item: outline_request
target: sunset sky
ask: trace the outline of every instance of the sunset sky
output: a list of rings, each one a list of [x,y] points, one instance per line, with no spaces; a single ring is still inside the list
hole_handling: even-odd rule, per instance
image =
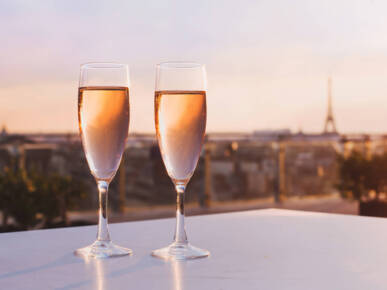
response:
[[[222,1],[200,0],[190,1],[138,0],[104,1],[86,0],[30,1],[0,0],[0,125],[5,124],[10,132],[64,132],[77,130],[77,89],[80,64],[93,61],[111,61],[128,63],[131,71],[131,132],[154,132],[153,99],[155,64],[169,60],[189,60],[207,64],[208,77],[208,131],[250,131],[264,129],[290,128],[294,131],[318,132],[322,130],[326,113],[327,77],[332,74],[334,112],[339,132],[387,132],[387,1],[378,0],[372,1],[337,0],[321,1],[300,0],[276,1]]]

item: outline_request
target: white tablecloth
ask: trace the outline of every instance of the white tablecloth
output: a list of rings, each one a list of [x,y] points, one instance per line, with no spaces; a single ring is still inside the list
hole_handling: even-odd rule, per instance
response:
[[[151,250],[167,245],[173,237],[174,219],[122,223],[110,225],[111,236],[117,244],[133,249],[135,255],[105,260],[86,260],[73,256],[72,251],[95,240],[96,226],[0,234],[0,289],[171,289],[175,290],[258,289],[330,289],[350,290],[363,289],[387,289],[387,219],[350,216],[270,209],[224,214],[190,217],[186,220],[188,237],[193,245],[211,250],[211,257],[185,262],[169,262],[154,258],[149,255]]]

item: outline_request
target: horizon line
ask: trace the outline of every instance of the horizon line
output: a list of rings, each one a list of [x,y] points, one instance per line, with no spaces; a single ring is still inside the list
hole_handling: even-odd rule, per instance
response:
[[[232,135],[243,134],[253,134],[256,132],[271,131],[274,133],[277,131],[289,130],[290,134],[297,134],[301,133],[306,135],[311,134],[328,134],[323,131],[293,131],[288,128],[282,128],[278,129],[260,129],[249,131],[225,131],[221,130],[217,131],[210,131],[206,132],[206,135],[211,134],[228,134]],[[43,135],[47,135],[64,134],[79,135],[79,132],[75,131],[55,131],[57,132],[51,131],[19,131],[19,130],[11,132],[7,130],[7,134],[12,135],[30,135],[28,134],[37,135],[41,134]],[[346,132],[335,132],[339,135],[387,135],[387,131],[374,131],[360,132],[348,131]],[[156,132],[152,131],[136,131],[134,132],[129,132],[128,136],[133,135],[156,135]],[[334,132],[328,132],[329,134]]]

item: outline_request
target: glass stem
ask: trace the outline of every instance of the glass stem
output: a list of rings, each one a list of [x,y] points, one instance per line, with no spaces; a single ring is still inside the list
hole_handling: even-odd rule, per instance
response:
[[[176,218],[176,227],[174,239],[175,243],[186,244],[188,243],[185,229],[184,216],[184,200],[185,184],[176,184],[175,186],[177,193],[177,197]]]
[[[97,184],[98,184],[99,198],[99,220],[98,227],[97,240],[100,241],[110,242],[110,237],[108,229],[107,211],[108,191],[109,183],[105,181],[98,181]]]

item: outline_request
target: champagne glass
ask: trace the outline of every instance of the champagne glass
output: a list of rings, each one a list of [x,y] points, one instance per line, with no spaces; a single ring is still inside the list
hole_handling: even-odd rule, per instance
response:
[[[173,243],[166,247],[153,251],[151,255],[161,258],[173,260],[185,260],[209,256],[209,251],[194,247],[188,243],[184,221],[184,194],[186,186],[194,172],[200,155],[204,139],[206,123],[206,74],[204,65],[185,62],[165,62],[156,66],[155,111],[155,122],[157,138],[163,161],[169,176],[174,184],[177,194],[176,229]]]
[[[75,254],[84,257],[105,258],[132,254],[131,250],[116,245],[111,242],[110,235],[108,230],[107,213],[108,190],[109,184],[114,177],[119,166],[128,136],[129,118],[129,83],[128,68],[126,64],[106,63],[89,63],[81,65],[78,102],[78,110],[79,126],[83,147],[90,170],[97,183],[99,195],[99,218],[97,238],[95,242],[89,246],[76,250]]]

